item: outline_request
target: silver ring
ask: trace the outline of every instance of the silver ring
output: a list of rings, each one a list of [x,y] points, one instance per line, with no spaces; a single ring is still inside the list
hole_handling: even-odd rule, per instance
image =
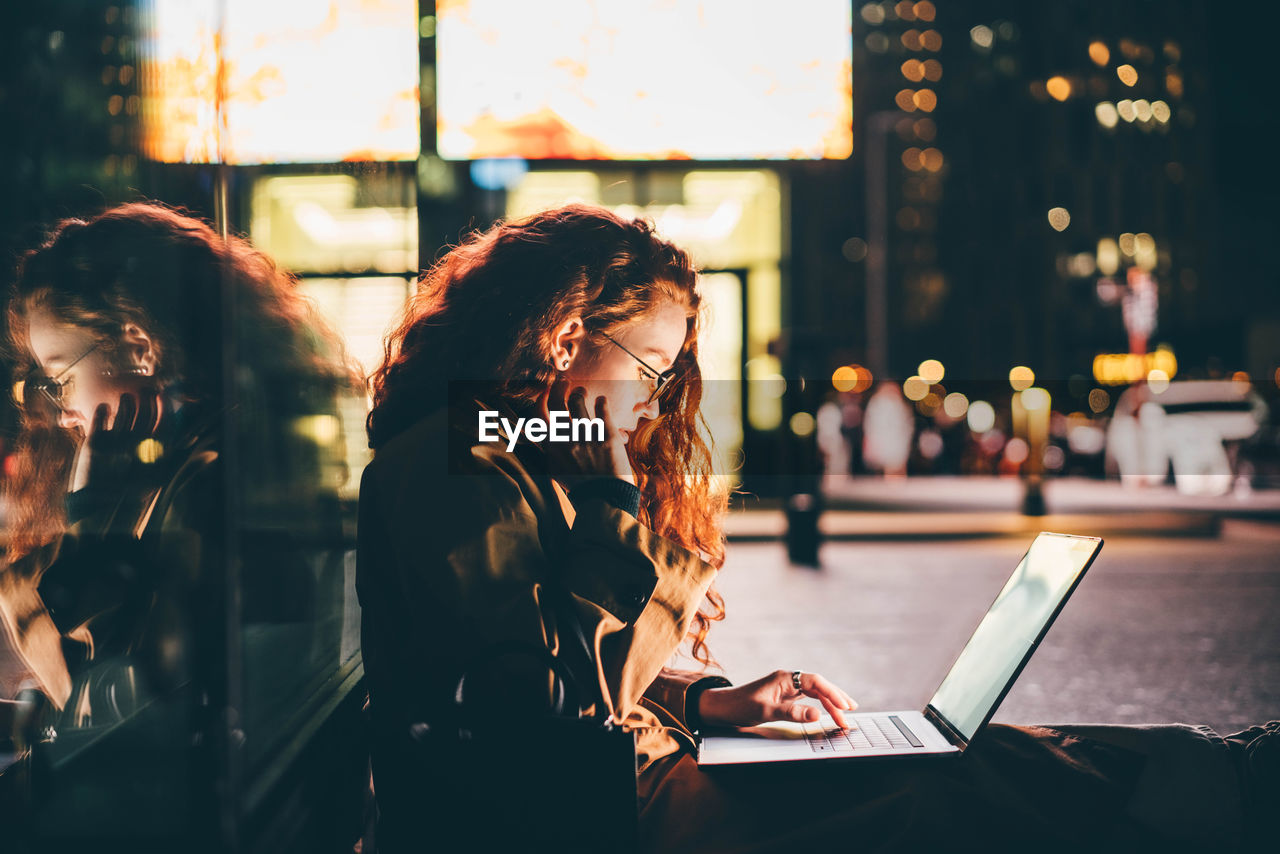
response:
[[[801,678],[803,672],[798,670],[792,672],[791,677],[792,684],[797,691],[802,691]]]

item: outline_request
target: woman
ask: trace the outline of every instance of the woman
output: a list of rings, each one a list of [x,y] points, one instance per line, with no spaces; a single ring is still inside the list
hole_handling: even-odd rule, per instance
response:
[[[421,848],[441,834],[466,834],[437,815],[431,825],[411,823],[446,795],[451,771],[418,762],[409,735],[456,723],[459,679],[466,675],[467,707],[520,713],[552,705],[555,683],[531,656],[496,669],[485,653],[511,640],[555,650],[570,665],[575,661],[574,621],[583,628],[589,659],[577,674],[590,711],[603,712],[636,733],[641,846],[647,850],[778,850],[808,841],[874,848],[979,840],[1005,844],[1058,824],[1062,837],[1102,838],[1138,827],[1123,811],[1143,767],[1140,752],[1055,730],[991,727],[960,769],[746,768],[704,775],[693,760],[691,731],[703,724],[748,725],[777,720],[817,720],[820,706],[840,725],[853,699],[819,675],[778,671],[736,688],[721,678],[664,666],[686,641],[690,655],[707,664],[707,631],[725,612],[712,583],[725,554],[720,523],[726,504],[697,425],[701,388],[697,348],[699,297],[691,259],[645,225],[594,207],[571,206],[494,227],[456,247],[425,275],[418,294],[388,342],[386,361],[374,378],[374,406],[367,425],[375,456],[362,481],[357,585],[363,609],[363,645],[375,732],[374,771],[385,837],[395,850]],[[603,422],[603,441],[537,442],[511,425],[559,411]],[[1038,785],[1063,792],[1051,806],[1026,797]],[[500,441],[487,441],[485,423],[503,423]],[[1063,827],[1055,809],[1086,811]],[[607,848],[608,840],[578,840],[566,847]]]
[[[336,397],[352,380],[293,279],[241,239],[220,237],[207,223],[155,204],[118,206],[88,220],[59,222],[44,244],[22,256],[7,304],[9,354],[18,380],[21,427],[5,486],[7,559],[0,578],[0,698],[40,696],[46,707],[28,734],[44,738],[53,761],[109,731],[138,745],[132,764],[167,755],[179,757],[148,783],[148,793],[188,774],[169,736],[190,744],[193,730],[217,732],[221,721],[197,719],[183,698],[205,691],[211,708],[219,708],[226,682],[227,538],[236,531],[244,582],[240,614],[297,606],[265,603],[254,592],[286,565],[278,549],[269,567],[256,560],[245,522],[292,527],[294,541],[302,541],[331,517],[334,492],[344,476],[338,442],[327,445],[298,434],[299,419],[333,411]],[[124,764],[100,781],[102,792],[80,775],[75,782],[98,797],[114,788],[146,805],[149,794],[129,793]],[[235,451],[236,490],[225,489],[228,448]],[[184,817],[159,815],[142,827],[160,827]],[[74,833],[100,833],[97,825],[68,829]],[[287,496],[291,513],[277,512]],[[291,602],[307,596],[295,586]]]

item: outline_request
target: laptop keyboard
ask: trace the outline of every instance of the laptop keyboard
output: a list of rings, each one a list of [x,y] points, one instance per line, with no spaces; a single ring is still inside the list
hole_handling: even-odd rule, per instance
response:
[[[815,753],[852,753],[862,750],[923,748],[923,743],[898,716],[853,715],[846,716],[855,727],[846,731],[837,727],[823,728],[810,724],[805,724],[806,739]]]

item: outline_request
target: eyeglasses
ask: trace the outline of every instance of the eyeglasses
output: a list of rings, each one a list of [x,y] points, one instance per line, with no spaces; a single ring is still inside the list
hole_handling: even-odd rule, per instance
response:
[[[664,372],[657,371],[611,336],[601,331],[600,334],[637,362],[642,368],[641,374],[650,386],[650,394],[646,402],[652,402],[658,396],[661,391],[674,376],[674,368]]]
[[[60,410],[64,409],[67,392],[72,383],[71,379],[63,380],[73,367],[100,347],[100,343],[95,343],[74,359],[56,376],[52,378],[41,378],[28,380],[29,387],[41,393]]]

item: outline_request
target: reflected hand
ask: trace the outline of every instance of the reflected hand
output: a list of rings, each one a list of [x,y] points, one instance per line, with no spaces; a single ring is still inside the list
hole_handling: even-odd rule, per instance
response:
[[[571,419],[594,417],[603,421],[605,442],[547,442],[542,445],[548,457],[552,472],[558,479],[568,482],[599,477],[615,477],[634,484],[635,478],[624,440],[612,424],[607,401],[604,396],[598,396],[593,404],[594,416],[588,416],[585,388],[579,386],[570,390],[568,382],[561,377],[549,389],[543,408],[543,416],[549,419],[551,411],[567,411]]]
[[[819,674],[805,672],[800,675],[800,689],[794,687],[791,671],[778,670],[752,682],[739,686],[707,689],[699,697],[699,715],[706,724],[726,726],[751,726],[772,721],[817,722],[822,714],[817,707],[797,702],[805,698],[817,699],[839,727],[848,728],[841,710],[854,710],[858,706],[849,695]]]
[[[113,419],[107,404],[101,404],[96,409],[76,463],[76,483],[72,487],[118,488],[122,482],[136,479],[143,474],[145,465],[153,460],[144,460],[139,448],[143,441],[156,436],[162,420],[173,415],[165,406],[163,397],[157,390],[145,390],[136,395],[123,393]]]

